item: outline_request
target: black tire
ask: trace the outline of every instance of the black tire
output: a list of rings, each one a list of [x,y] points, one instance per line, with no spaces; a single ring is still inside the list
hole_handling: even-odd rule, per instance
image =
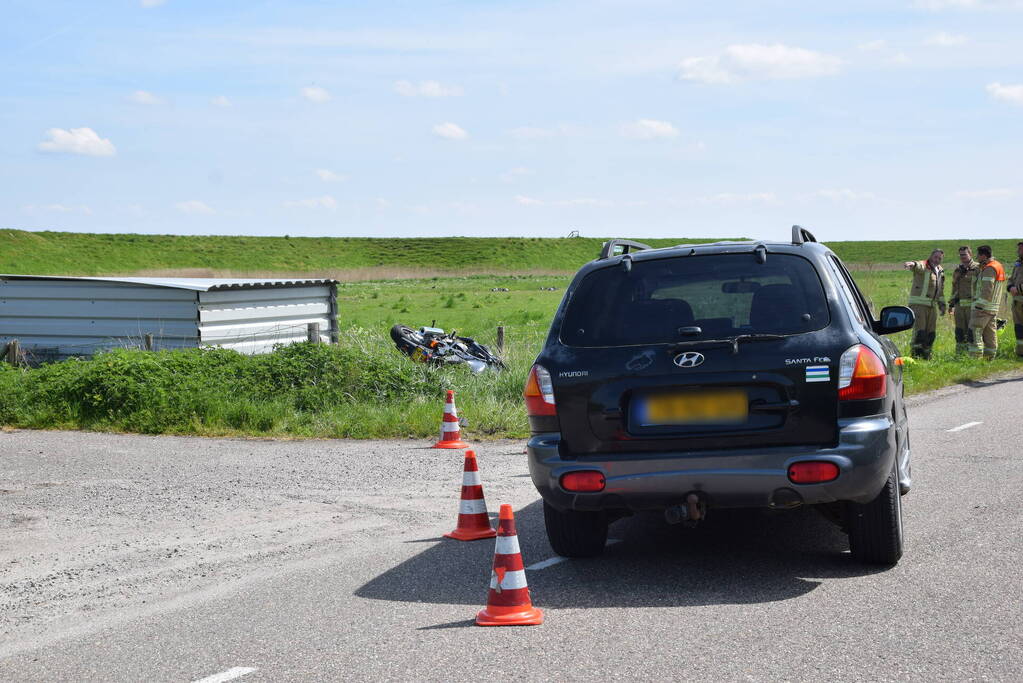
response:
[[[400,347],[403,342],[410,344],[416,345],[416,332],[407,326],[396,324],[390,329],[390,335],[393,341]]]
[[[851,555],[857,560],[865,563],[892,566],[898,563],[903,553],[904,536],[901,498],[898,481],[897,470],[893,469],[877,497],[867,504],[859,504],[850,502],[846,503],[846,524],[849,536]]]
[[[594,557],[602,554],[606,543],[608,527],[608,518],[605,512],[583,512],[570,510],[560,511],[544,502],[544,511],[545,525],[549,541],[554,551],[560,556],[573,558]]]

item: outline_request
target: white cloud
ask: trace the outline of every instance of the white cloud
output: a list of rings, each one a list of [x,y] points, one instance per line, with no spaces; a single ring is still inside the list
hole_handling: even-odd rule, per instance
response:
[[[626,137],[641,140],[648,140],[662,138],[674,138],[679,135],[679,131],[670,122],[648,119],[641,119],[621,126],[621,134]]]
[[[223,95],[219,95],[211,99],[211,104],[218,107],[225,108],[230,107],[232,103],[227,97]]]
[[[728,46],[721,55],[694,57],[683,60],[679,68],[679,79],[709,83],[729,83],[758,79],[773,80],[811,78],[837,74],[842,63],[838,57],[810,50],[778,44],[771,45],[749,44]]]
[[[876,198],[875,193],[858,191],[847,188],[841,188],[839,189],[822,189],[814,193],[815,197],[836,201],[850,201],[871,200]]]
[[[954,197],[962,199],[1001,199],[1013,197],[1017,195],[1019,191],[1008,188],[991,188],[993,189],[971,190],[964,190],[955,192]]]
[[[50,139],[39,143],[38,148],[41,151],[59,153],[68,153],[91,156],[115,156],[116,148],[109,139],[100,137],[93,129],[86,127],[67,130],[58,128],[51,128],[45,133]]]
[[[202,201],[196,200],[187,200],[175,204],[175,208],[180,212],[191,215],[212,215],[216,213],[214,209]]]
[[[964,45],[967,41],[966,36],[949,33],[942,31],[925,38],[924,44],[927,45],[942,47],[952,47]]]
[[[85,205],[67,205],[56,203],[58,204],[36,205],[27,205],[22,207],[24,211],[31,214],[46,213],[56,213],[71,214],[92,215],[92,209]]]
[[[422,81],[416,84],[406,80],[400,80],[395,83],[394,88],[398,94],[408,97],[416,97],[418,96],[436,98],[442,97],[459,96],[463,95],[463,90],[460,86],[452,85],[444,85],[434,80]]]
[[[432,131],[436,136],[452,140],[462,140],[467,139],[469,135],[466,130],[454,123],[446,122],[433,126]]]
[[[155,105],[162,104],[163,100],[150,92],[142,90],[137,90],[128,96],[128,100],[134,103],[144,105]]]
[[[857,49],[867,52],[873,52],[880,51],[886,48],[887,44],[885,40],[878,39],[857,45]]]
[[[331,98],[330,93],[324,88],[317,86],[309,86],[301,88],[301,95],[308,101],[316,103],[323,103],[329,101]]]
[[[1023,106],[1023,84],[1006,85],[996,82],[987,85],[986,89],[989,94],[996,99]]]
[[[291,208],[319,209],[336,210],[338,205],[336,200],[332,197],[328,195],[318,197],[284,202],[284,206]]]
[[[153,8],[164,4],[167,0],[140,0],[139,4],[145,8]]]
[[[325,182],[343,182],[349,179],[347,175],[338,174],[328,169],[316,169],[315,172],[320,179]]]

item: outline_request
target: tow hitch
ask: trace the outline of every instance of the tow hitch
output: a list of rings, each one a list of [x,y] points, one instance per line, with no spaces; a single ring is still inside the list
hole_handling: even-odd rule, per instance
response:
[[[668,524],[673,524],[685,523],[690,526],[694,526],[700,520],[705,519],[707,507],[705,503],[697,492],[687,494],[685,501],[685,505],[678,505],[667,508],[664,512],[665,519]]]

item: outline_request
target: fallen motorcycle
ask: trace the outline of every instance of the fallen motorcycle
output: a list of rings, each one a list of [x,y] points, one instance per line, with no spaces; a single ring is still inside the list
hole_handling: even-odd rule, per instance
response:
[[[496,370],[504,369],[504,363],[485,346],[468,337],[459,337],[454,329],[448,334],[442,329],[434,327],[422,327],[417,330],[397,323],[391,329],[391,337],[398,349],[414,360],[439,366],[464,363],[475,373],[480,373],[489,368]]]

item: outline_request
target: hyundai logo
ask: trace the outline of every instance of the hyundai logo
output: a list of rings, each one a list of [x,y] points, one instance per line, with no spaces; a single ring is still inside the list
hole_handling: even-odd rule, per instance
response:
[[[678,367],[685,368],[691,368],[699,366],[704,362],[705,358],[703,354],[696,352],[686,352],[675,357],[673,361]]]

